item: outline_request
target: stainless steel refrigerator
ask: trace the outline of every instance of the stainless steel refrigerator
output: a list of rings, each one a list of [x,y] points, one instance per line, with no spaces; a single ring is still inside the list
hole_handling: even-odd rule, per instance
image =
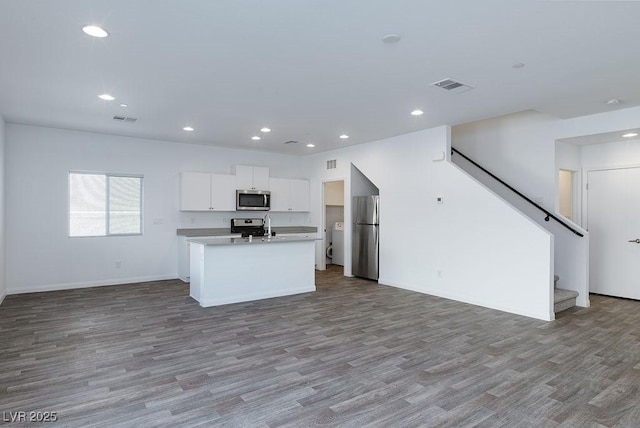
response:
[[[361,196],[353,197],[353,202],[352,209],[353,213],[352,244],[352,271],[353,275],[374,280],[378,280],[379,232],[379,196],[371,195],[373,196]]]

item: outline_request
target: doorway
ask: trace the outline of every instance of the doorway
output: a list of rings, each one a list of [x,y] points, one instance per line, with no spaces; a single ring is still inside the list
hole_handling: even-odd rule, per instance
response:
[[[574,213],[573,204],[573,176],[572,171],[564,170],[559,170],[558,183],[559,205],[559,213],[568,219],[573,219],[573,211]]]
[[[640,284],[637,279],[640,275],[640,167],[594,170],[587,172],[587,226],[590,237],[589,253],[590,263],[590,291],[600,294],[636,299],[640,299]]]
[[[323,203],[324,217],[324,230],[325,266],[331,265],[344,266],[345,251],[344,238],[344,180],[338,180],[334,181],[328,181],[323,183],[323,191],[324,199]]]

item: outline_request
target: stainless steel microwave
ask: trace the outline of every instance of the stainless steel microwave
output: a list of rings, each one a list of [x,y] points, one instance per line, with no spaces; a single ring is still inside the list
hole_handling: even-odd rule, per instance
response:
[[[271,191],[253,190],[236,190],[236,211],[269,211],[271,206]]]

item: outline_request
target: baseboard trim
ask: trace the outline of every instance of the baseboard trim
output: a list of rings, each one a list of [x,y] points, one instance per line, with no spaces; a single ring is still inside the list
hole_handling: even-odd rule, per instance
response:
[[[508,307],[503,307],[499,305],[495,305],[490,302],[472,300],[465,297],[449,293],[444,293],[440,291],[426,288],[420,288],[414,285],[402,284],[395,282],[386,280],[381,278],[378,282],[380,284],[403,289],[420,293],[434,296],[456,301],[495,310],[528,317],[546,321],[551,321],[555,319],[555,313],[541,313],[521,310]]]
[[[82,288],[86,288],[134,283],[166,280],[177,279],[177,274],[172,275],[145,276],[121,278],[115,278],[102,280],[68,283],[46,284],[16,288],[8,288],[7,293],[11,295],[18,294],[42,292],[66,290]]]

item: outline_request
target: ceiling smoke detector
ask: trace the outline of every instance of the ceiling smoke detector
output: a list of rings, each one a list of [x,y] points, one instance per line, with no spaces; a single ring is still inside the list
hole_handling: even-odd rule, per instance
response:
[[[448,78],[432,83],[431,85],[436,87],[441,88],[453,93],[461,93],[475,88],[470,85]]]

